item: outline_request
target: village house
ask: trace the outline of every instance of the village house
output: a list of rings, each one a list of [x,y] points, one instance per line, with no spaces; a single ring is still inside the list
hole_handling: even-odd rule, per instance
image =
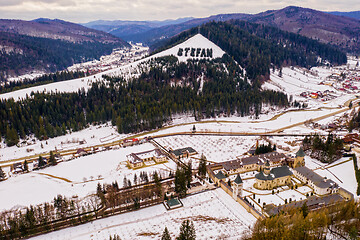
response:
[[[195,150],[191,147],[184,147],[186,148],[174,149],[176,150],[171,150],[170,153],[174,158],[179,158],[183,157],[186,158],[193,155],[197,154],[196,150]]]
[[[123,148],[124,147],[130,146],[137,145],[139,144],[139,140],[136,138],[132,138],[134,139],[125,139],[122,144]]]
[[[162,153],[159,149],[153,149],[153,150],[137,153],[132,153],[128,155],[127,156],[127,161],[129,166],[134,169],[137,168],[143,167],[144,166],[146,162],[153,162],[153,164],[165,162],[167,161],[166,155]]]

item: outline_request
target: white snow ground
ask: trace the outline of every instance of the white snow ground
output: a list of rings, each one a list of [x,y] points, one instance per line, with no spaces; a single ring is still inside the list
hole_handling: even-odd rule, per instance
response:
[[[176,171],[176,164],[171,161],[166,163],[135,170],[131,170],[126,167],[126,156],[131,153],[144,151],[154,149],[153,144],[147,143],[141,145],[102,152],[77,158],[71,161],[66,162],[62,162],[55,166],[24,174],[14,175],[7,180],[0,183],[0,196],[8,196],[5,198],[0,198],[0,211],[23,206],[35,205],[51,201],[59,194],[64,195],[69,198],[75,195],[82,198],[92,193],[96,192],[96,187],[98,182],[102,184],[105,183],[110,184],[116,180],[121,188],[125,177],[133,182],[134,174],[140,175],[140,171],[146,171],[150,174],[155,170],[159,172],[162,176],[167,177],[170,170]]]
[[[163,205],[158,205],[136,211],[118,215],[95,221],[75,227],[69,228],[32,238],[30,239],[39,240],[43,239],[50,240],[69,240],[108,239],[110,235],[118,234],[121,239],[159,239],[166,225],[173,239],[178,235],[181,222],[186,219],[193,220],[196,231],[196,239],[219,239],[223,238],[230,239],[239,239],[245,231],[255,223],[256,219],[239,204],[221,189],[217,189],[190,196],[182,200],[184,207],[167,211]],[[144,235],[153,233],[151,236]]]

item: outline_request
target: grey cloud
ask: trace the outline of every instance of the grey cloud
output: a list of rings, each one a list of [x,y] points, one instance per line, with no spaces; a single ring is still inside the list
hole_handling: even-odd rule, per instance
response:
[[[58,18],[76,22],[84,22],[98,19],[145,20],[161,20],[165,19],[191,16],[196,17],[205,17],[211,15],[222,13],[256,13],[271,9],[279,9],[290,5],[294,5],[322,10],[328,10],[349,11],[360,10],[360,1],[356,0],[348,0],[344,1],[332,0],[268,0],[253,1],[245,0],[174,0],[170,1],[158,0],[123,0],[119,1],[113,0],[16,0],[0,0],[0,14],[1,18],[9,18],[32,19],[40,17]],[[30,10],[23,7],[33,4],[36,8]]]

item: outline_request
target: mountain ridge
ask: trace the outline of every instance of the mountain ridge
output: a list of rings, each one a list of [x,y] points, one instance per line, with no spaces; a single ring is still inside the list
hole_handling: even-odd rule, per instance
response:
[[[65,21],[58,19],[53,20],[44,18],[40,18],[32,21],[2,19],[0,19],[0,32],[5,32],[12,33],[34,37],[40,37],[52,39],[58,39],[70,42],[83,42],[87,41],[91,42],[112,43],[121,43],[127,45],[123,40],[110,34],[97,30],[91,29],[75,23]]]
[[[356,19],[336,15],[312,9],[293,6],[291,6],[277,10],[270,10],[256,14],[248,14],[238,13],[214,15],[204,18],[195,18],[179,24],[169,25],[151,29],[138,31],[127,35],[123,38],[128,41],[141,42],[151,46],[154,43],[160,40],[169,38],[189,29],[211,21],[225,21],[237,19],[257,23],[264,24],[280,28],[282,30],[293,32],[327,43],[337,46],[351,53],[356,53],[360,52],[360,21]]]
[[[125,47],[131,46],[123,40],[110,34],[96,30],[90,29],[80,25],[57,19],[52,20],[50,19],[41,18],[29,21],[0,19],[0,63],[0,82],[5,81],[7,77],[25,74],[34,71],[52,72],[65,69],[75,63],[95,59],[107,54],[110,54],[114,48]]]

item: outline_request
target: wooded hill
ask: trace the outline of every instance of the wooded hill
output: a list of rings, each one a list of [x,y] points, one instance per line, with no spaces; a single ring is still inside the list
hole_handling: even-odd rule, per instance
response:
[[[205,117],[213,117],[221,114],[229,116],[234,113],[243,116],[252,114],[256,116],[260,113],[263,104],[276,105],[283,108],[288,105],[287,96],[283,93],[272,91],[262,91],[255,85],[250,85],[240,66],[227,55],[222,58],[212,61],[190,61],[186,63],[179,63],[176,57],[164,57],[156,60],[151,63],[146,63],[148,70],[144,71],[140,77],[127,82],[120,78],[107,78],[107,84],[96,83],[87,93],[80,91],[76,93],[50,94],[36,94],[31,98],[17,102],[10,100],[1,100],[0,105],[0,131],[9,146],[17,144],[19,137],[23,138],[27,135],[34,134],[40,140],[65,134],[67,130],[76,131],[84,128],[89,124],[103,123],[109,121],[116,125],[120,133],[136,132],[153,129],[160,127],[171,118],[173,114],[193,114],[198,119]],[[203,77],[203,86],[197,81]]]
[[[158,52],[176,45],[199,32],[217,45],[230,55],[237,62],[246,69],[247,77],[254,80],[268,79],[272,68],[279,68],[284,66],[295,65],[309,68],[324,63],[326,59],[332,64],[343,64],[347,62],[346,54],[334,47],[300,35],[283,31],[277,28],[237,20],[226,22],[213,22],[205,24],[198,28],[193,28],[180,34],[172,39],[158,43],[152,46],[152,49],[157,49],[153,52]],[[318,61],[320,57],[323,61]]]
[[[20,75],[28,72],[32,70],[43,70],[47,72],[54,72],[58,70],[62,70],[73,64],[99,58],[104,55],[109,54],[113,51],[114,48],[128,46],[121,42],[116,42],[106,43],[94,41],[72,42],[61,40],[27,36],[14,33],[0,32],[0,45],[7,48],[0,48],[0,82],[5,80],[7,75]]]
[[[119,133],[126,133],[142,131],[158,128],[171,119],[174,114],[192,114],[197,119],[213,117],[220,115],[229,116],[235,114],[242,116],[251,115],[258,116],[264,104],[275,105],[281,107],[289,106],[287,96],[283,93],[272,91],[262,91],[260,87],[263,80],[269,79],[270,69],[280,68],[289,64],[309,67],[319,64],[318,57],[333,64],[341,64],[346,62],[346,55],[333,47],[298,35],[286,32],[270,27],[237,21],[227,23],[221,22],[204,24],[200,29],[195,28],[181,34],[165,44],[163,49],[173,46],[198,33],[198,31],[227,52],[222,58],[210,61],[204,60],[198,61],[178,62],[176,57],[165,57],[144,63],[138,67],[142,73],[140,77],[126,82],[121,78],[113,78],[105,77],[106,83],[97,83],[87,92],[56,94],[49,95],[41,94],[34,94],[33,98],[15,102],[11,100],[3,100],[0,104],[0,131],[9,146],[17,144],[20,138],[33,134],[40,140],[65,134],[69,131],[76,131],[84,128],[90,124],[96,124],[110,121],[117,126]],[[247,70],[245,72],[239,64]]]
[[[130,45],[121,39],[110,34],[85,27],[77,24],[56,19],[54,20],[41,18],[31,21],[16,20],[0,19],[0,82],[4,80],[8,75],[15,76],[27,73],[33,70],[41,70],[47,72],[53,72],[64,69],[72,64],[98,58],[103,55],[110,54],[114,48],[123,47],[130,47]]]

